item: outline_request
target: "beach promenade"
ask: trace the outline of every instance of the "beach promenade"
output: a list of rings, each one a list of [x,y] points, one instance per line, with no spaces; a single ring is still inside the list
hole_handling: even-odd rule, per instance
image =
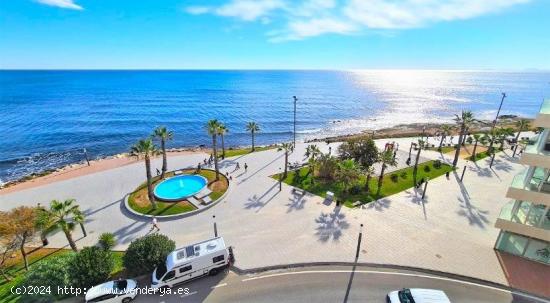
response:
[[[460,160],[457,173],[452,173],[449,179],[443,176],[429,182],[425,199],[421,200],[421,192],[411,189],[355,209],[336,207],[334,203],[327,205],[321,197],[310,195],[295,195],[291,187],[283,184],[280,192],[278,182],[270,177],[284,167],[284,154],[275,150],[269,150],[221,160],[221,172],[231,172],[233,177],[228,194],[219,204],[205,211],[190,217],[159,221],[160,231],[176,241],[177,247],[213,236],[214,214],[219,233],[234,248],[237,268],[245,269],[293,263],[326,262],[354,262],[360,225],[364,225],[358,262],[410,266],[452,273],[510,285],[510,273],[505,272],[501,265],[502,259],[492,249],[499,231],[493,226],[501,208],[507,201],[504,194],[513,177],[525,168],[505,153],[498,153],[493,166],[489,169],[489,159],[480,160],[477,164],[469,163],[463,183],[458,181],[466,161]],[[7,210],[20,205],[46,205],[53,199],[75,198],[86,216],[86,229],[89,235],[83,238],[80,229],[75,230],[78,247],[94,245],[100,233],[111,232],[116,235],[118,243],[115,249],[125,249],[132,240],[149,233],[150,220],[134,216],[124,209],[123,198],[145,180],[144,166],[141,162],[5,194],[0,190],[0,210]],[[195,166],[208,155],[197,153],[170,157],[168,163],[170,170]],[[305,143],[299,143],[290,157],[290,162],[304,162]],[[452,154],[443,155],[434,151],[422,151],[424,159],[452,160]],[[65,237],[60,233],[50,237],[51,247],[62,247],[67,245]],[[400,150],[408,152],[411,137],[393,140],[400,144]],[[550,273],[543,265],[534,278],[548,281]],[[248,171],[233,171],[237,162],[249,165]],[[328,152],[329,145],[317,143],[322,152]],[[153,171],[162,164],[159,158],[153,161]],[[377,140],[377,144],[382,148],[387,140]],[[337,143],[332,143],[332,153],[336,152]]]

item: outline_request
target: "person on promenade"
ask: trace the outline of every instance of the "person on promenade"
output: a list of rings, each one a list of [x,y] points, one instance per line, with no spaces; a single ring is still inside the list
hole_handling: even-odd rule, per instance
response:
[[[244,165],[245,172],[247,172],[248,166],[246,162]]]
[[[158,177],[159,176],[161,172],[160,171],[157,167],[156,172]]]
[[[239,170],[240,169],[240,165],[238,161],[235,168],[235,170]]]
[[[151,224],[152,226],[150,232],[152,232],[155,228],[158,231],[160,231],[160,228],[159,228],[157,220],[155,216],[153,216],[152,219]]]

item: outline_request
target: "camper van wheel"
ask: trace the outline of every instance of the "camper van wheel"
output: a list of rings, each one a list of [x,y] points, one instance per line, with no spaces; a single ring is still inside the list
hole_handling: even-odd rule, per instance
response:
[[[130,298],[124,298],[122,301],[122,303],[127,303],[131,302],[132,299]]]
[[[208,274],[211,276],[214,276],[218,274],[219,270],[216,268],[214,268],[210,270]]]

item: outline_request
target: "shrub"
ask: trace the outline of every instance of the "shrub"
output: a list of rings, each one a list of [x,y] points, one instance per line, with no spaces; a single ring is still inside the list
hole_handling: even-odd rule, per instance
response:
[[[406,179],[407,179],[408,175],[406,171],[404,171],[400,174],[401,178]]]
[[[362,189],[361,186],[357,185],[355,185],[351,187],[349,191],[350,191],[350,194],[355,195],[360,193]]]
[[[161,264],[165,261],[168,254],[175,249],[175,242],[164,235],[158,234],[151,234],[132,241],[127,250],[123,258],[123,264],[130,274],[135,276],[147,273],[151,273],[157,265]]]
[[[398,181],[398,175],[394,173],[390,175],[390,179],[394,182],[397,183]]]
[[[24,278],[22,282],[22,286],[26,287],[37,286],[51,287],[51,294],[45,294],[23,295],[20,302],[52,302],[66,296],[60,295],[59,296],[57,291],[58,287],[63,287],[71,284],[69,273],[70,269],[69,263],[75,258],[75,253],[70,252],[62,255],[53,256],[43,260],[31,266],[29,271]]]
[[[110,233],[102,233],[99,238],[98,243],[99,247],[100,247],[105,250],[112,250],[112,249],[116,244],[115,238],[114,234]]]
[[[115,268],[114,259],[112,253],[99,247],[94,246],[92,247],[87,247],[78,252],[75,257],[69,262],[70,266],[69,276],[73,286],[83,288],[88,288],[106,281],[110,276],[111,271]]]
[[[440,169],[442,166],[442,162],[439,160],[435,160],[433,163],[433,167],[437,169]]]
[[[430,172],[431,170],[430,166],[429,165],[425,165],[423,169],[425,173],[426,172]]]

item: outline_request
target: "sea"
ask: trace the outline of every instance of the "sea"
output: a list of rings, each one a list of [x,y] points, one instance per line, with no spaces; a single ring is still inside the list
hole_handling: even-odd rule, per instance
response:
[[[19,179],[30,174],[57,168],[84,160],[84,148],[92,160],[128,151],[137,140],[148,137],[156,126],[164,125],[174,132],[174,137],[167,147],[192,147],[211,144],[204,126],[209,119],[218,119],[230,129],[225,141],[228,146],[243,146],[252,144],[244,125],[249,121],[256,121],[261,128],[256,140],[259,145],[290,141],[293,135],[294,96],[297,96],[296,109],[297,137],[302,140],[352,133],[409,123],[449,121],[462,110],[472,110],[477,118],[492,120],[500,103],[502,91],[507,94],[501,113],[532,117],[538,112],[543,99],[550,97],[550,72],[533,71],[352,70],[118,70],[16,71],[2,70],[0,74],[0,183]]]

